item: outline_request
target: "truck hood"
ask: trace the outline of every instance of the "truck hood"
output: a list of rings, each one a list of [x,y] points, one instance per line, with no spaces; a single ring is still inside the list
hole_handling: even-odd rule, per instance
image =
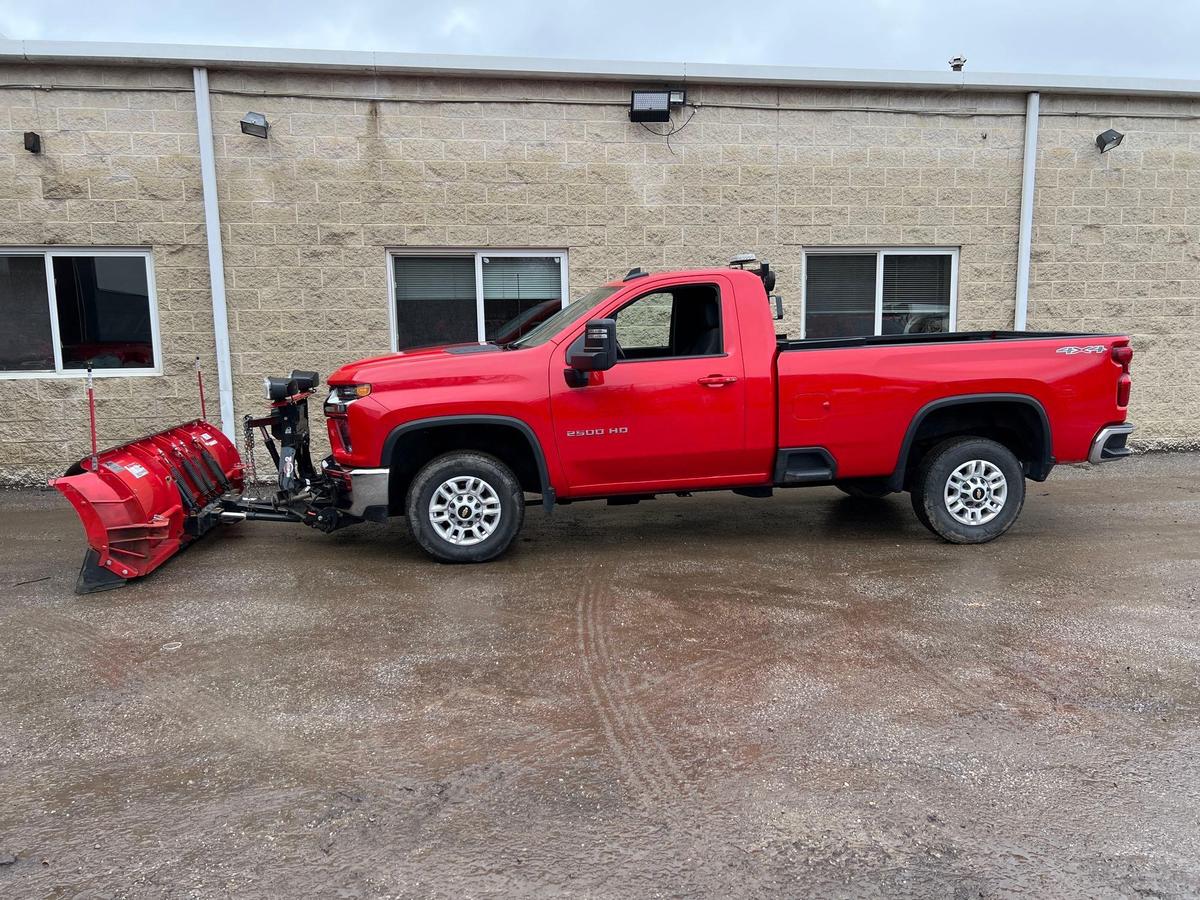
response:
[[[332,385],[358,383],[387,384],[405,380],[412,377],[419,372],[423,374],[431,367],[480,354],[501,353],[504,349],[494,344],[482,344],[477,342],[446,345],[408,350],[363,359],[343,365],[329,376],[328,383]]]

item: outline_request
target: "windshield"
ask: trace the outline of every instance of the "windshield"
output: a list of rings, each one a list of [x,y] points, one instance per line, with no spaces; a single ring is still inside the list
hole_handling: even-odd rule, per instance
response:
[[[605,285],[593,290],[564,307],[519,339],[506,346],[510,348],[525,348],[541,345],[568,325],[582,318],[614,293],[619,288]]]

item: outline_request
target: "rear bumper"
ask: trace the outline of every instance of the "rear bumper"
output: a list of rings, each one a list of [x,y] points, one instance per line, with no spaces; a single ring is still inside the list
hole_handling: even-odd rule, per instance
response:
[[[1092,443],[1088,458],[1089,462],[1094,464],[1123,458],[1129,456],[1132,452],[1127,445],[1128,436],[1133,432],[1134,426],[1128,422],[1117,425],[1110,425],[1103,428],[1098,432]]]
[[[386,518],[388,513],[390,468],[362,469],[347,469],[335,464],[325,467],[325,475],[338,486],[338,509],[352,516],[378,521]]]

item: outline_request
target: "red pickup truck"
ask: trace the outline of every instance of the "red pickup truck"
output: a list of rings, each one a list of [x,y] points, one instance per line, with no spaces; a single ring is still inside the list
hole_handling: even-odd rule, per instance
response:
[[[659,493],[725,489],[759,498],[781,487],[832,484],[855,496],[876,497],[906,489],[920,521],[946,540],[965,544],[991,540],[1008,530],[1023,507],[1025,479],[1044,480],[1056,462],[1098,461],[1127,455],[1130,348],[1127,337],[1044,333],[954,333],[791,341],[777,337],[769,292],[774,273],[731,268],[649,274],[636,270],[579,298],[514,343],[440,347],[393,354],[349,364],[332,374],[326,412],[334,465],[329,470],[346,485],[347,512],[367,519],[405,513],[418,543],[440,561],[485,561],[506,550],[522,526],[525,493],[539,493],[545,506],[596,498],[632,503]]]
[[[279,491],[267,500],[241,497],[242,460],[216,429],[178,433],[187,455],[201,432],[208,488],[178,465],[167,481],[187,485],[181,544],[216,522],[247,518],[303,521],[325,530],[406,514],[416,540],[434,559],[478,563],[502,554],[521,529],[529,494],[539,494],[544,507],[603,497],[610,503],[632,503],[660,494],[725,489],[756,498],[795,485],[833,485],[858,498],[908,490],[919,521],[949,542],[976,543],[997,538],[1013,524],[1023,505],[1026,478],[1042,482],[1057,462],[1095,462],[1127,456],[1131,350],[1128,337],[1033,332],[970,332],[790,341],[775,334],[774,275],[765,263],[754,270],[734,267],[649,274],[637,270],[572,302],[514,341],[411,350],[351,363],[333,373],[324,408],[333,455],[317,468],[308,460],[306,399],[319,385],[316,372],[266,380],[272,416],[247,423],[261,430],[279,467]],[[82,478],[95,471],[111,482],[122,477],[84,460],[67,474]],[[164,512],[150,502],[144,516]]]

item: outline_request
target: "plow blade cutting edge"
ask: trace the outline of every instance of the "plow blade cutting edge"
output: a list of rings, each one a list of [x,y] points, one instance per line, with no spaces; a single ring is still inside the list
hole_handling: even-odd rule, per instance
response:
[[[235,445],[216,427],[199,419],[86,457],[49,483],[70,501],[84,526],[88,547],[75,589],[80,594],[123,586],[127,579],[146,575],[221,521],[222,498],[237,497],[243,490],[243,465]]]

